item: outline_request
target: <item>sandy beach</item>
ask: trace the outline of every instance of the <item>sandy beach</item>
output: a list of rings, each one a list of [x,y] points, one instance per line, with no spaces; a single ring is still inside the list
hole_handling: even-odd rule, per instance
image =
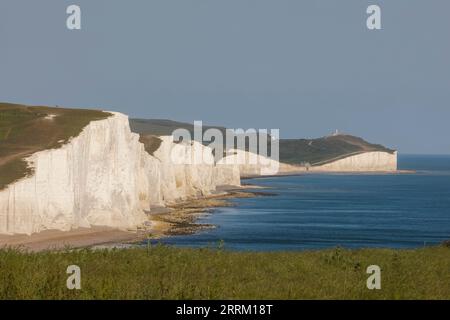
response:
[[[104,227],[95,227],[91,228],[81,228],[69,231],[49,230],[34,234],[30,236],[26,235],[0,235],[0,248],[9,247],[22,249],[35,252],[46,250],[58,250],[66,248],[75,248],[88,247],[94,245],[108,244],[113,243],[135,241],[146,234],[141,231],[123,231],[116,229]]]

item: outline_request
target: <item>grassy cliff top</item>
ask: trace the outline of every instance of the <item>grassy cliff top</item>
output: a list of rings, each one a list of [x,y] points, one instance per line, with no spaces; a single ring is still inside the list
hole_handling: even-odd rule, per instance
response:
[[[396,151],[377,144],[370,143],[356,136],[339,134],[315,139],[280,139],[280,161],[284,163],[295,164],[301,164],[308,163],[311,165],[316,165],[323,164],[357,154],[374,151],[379,151],[391,153]],[[144,135],[153,135],[158,136],[167,135],[171,135],[173,131],[179,128],[188,129],[193,137],[194,125],[186,123],[168,120],[148,119],[130,119],[130,124],[132,131]],[[224,135],[226,129],[223,127],[203,126],[203,131],[213,128],[219,129]]]
[[[180,122],[164,119],[130,119],[130,126],[132,131],[136,133],[143,134],[148,134],[156,136],[170,136],[177,129],[181,128],[186,129],[191,133],[193,138],[194,128],[193,122],[192,124]],[[223,127],[203,125],[203,132],[211,128],[219,129],[224,135],[226,128]]]
[[[4,188],[9,184],[30,174],[31,170],[23,159],[36,152],[48,149],[57,148],[68,142],[70,138],[75,137],[82,131],[82,129],[92,121],[104,119],[112,115],[102,111],[78,109],[70,109],[53,107],[29,106],[5,103],[0,103],[0,190]]]

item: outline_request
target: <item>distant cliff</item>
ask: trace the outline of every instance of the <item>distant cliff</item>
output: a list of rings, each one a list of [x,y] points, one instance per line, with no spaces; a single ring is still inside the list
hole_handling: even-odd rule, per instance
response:
[[[397,152],[381,145],[370,143],[359,137],[346,134],[335,134],[324,137],[315,139],[279,139],[279,153],[280,169],[281,173],[288,173],[299,172],[308,170],[327,171],[393,171],[397,170]],[[179,128],[187,129],[192,134],[195,127],[191,124],[168,120],[148,119],[131,119],[130,124],[133,131],[140,134],[169,135],[175,130]],[[240,166],[241,172],[244,176],[253,176],[261,173],[261,168],[257,165],[253,165],[246,164]],[[210,126],[203,126],[203,131],[213,128],[217,129],[225,135],[225,128],[218,126],[214,127]],[[244,150],[238,151],[241,156],[246,153],[242,151],[248,151],[247,145]],[[268,148],[270,151],[270,144]]]
[[[365,152],[347,156],[334,161],[329,161],[325,164],[313,166],[308,169],[311,171],[318,171],[341,172],[370,172],[397,171],[397,152],[389,153],[391,152],[375,151],[368,151],[370,152]]]
[[[371,152],[378,152],[395,155],[395,150],[390,149],[378,144],[373,144],[368,142],[361,138],[355,136],[343,134],[336,134],[316,139],[285,139],[280,141],[280,158],[282,162],[293,164],[304,164],[310,166],[322,166],[327,163],[337,161],[341,159],[354,156],[360,154]]]

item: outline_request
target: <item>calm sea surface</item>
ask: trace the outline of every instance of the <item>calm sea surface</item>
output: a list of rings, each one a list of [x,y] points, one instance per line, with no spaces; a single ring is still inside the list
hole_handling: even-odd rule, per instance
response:
[[[199,222],[217,225],[216,229],[204,231],[194,235],[180,236],[164,239],[163,243],[179,246],[204,247],[212,245],[216,246],[222,239],[226,248],[241,250],[294,250],[326,248],[340,246],[352,248],[374,247],[410,248],[436,244],[450,238],[450,156],[406,156],[399,156],[399,168],[417,170],[417,174],[379,175],[346,175],[312,174],[293,177],[283,177],[248,180],[245,182],[272,188],[266,191],[276,193],[276,196],[234,200],[235,207],[221,208],[204,217]]]

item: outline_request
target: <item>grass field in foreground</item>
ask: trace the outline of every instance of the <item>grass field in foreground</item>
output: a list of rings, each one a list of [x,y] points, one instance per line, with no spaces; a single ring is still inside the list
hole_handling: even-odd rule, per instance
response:
[[[316,251],[294,252],[233,252],[221,249],[184,249],[161,246],[155,246],[150,248],[119,250],[91,250],[87,249],[61,252],[23,253],[16,250],[0,250],[0,299],[284,299],[450,299],[450,248],[442,246],[411,250],[366,249],[356,250],[335,249]],[[367,277],[366,268],[373,264],[381,266],[381,290],[368,290],[366,286]],[[66,270],[69,265],[78,265],[81,269],[81,290],[67,290],[66,285],[67,277]]]

